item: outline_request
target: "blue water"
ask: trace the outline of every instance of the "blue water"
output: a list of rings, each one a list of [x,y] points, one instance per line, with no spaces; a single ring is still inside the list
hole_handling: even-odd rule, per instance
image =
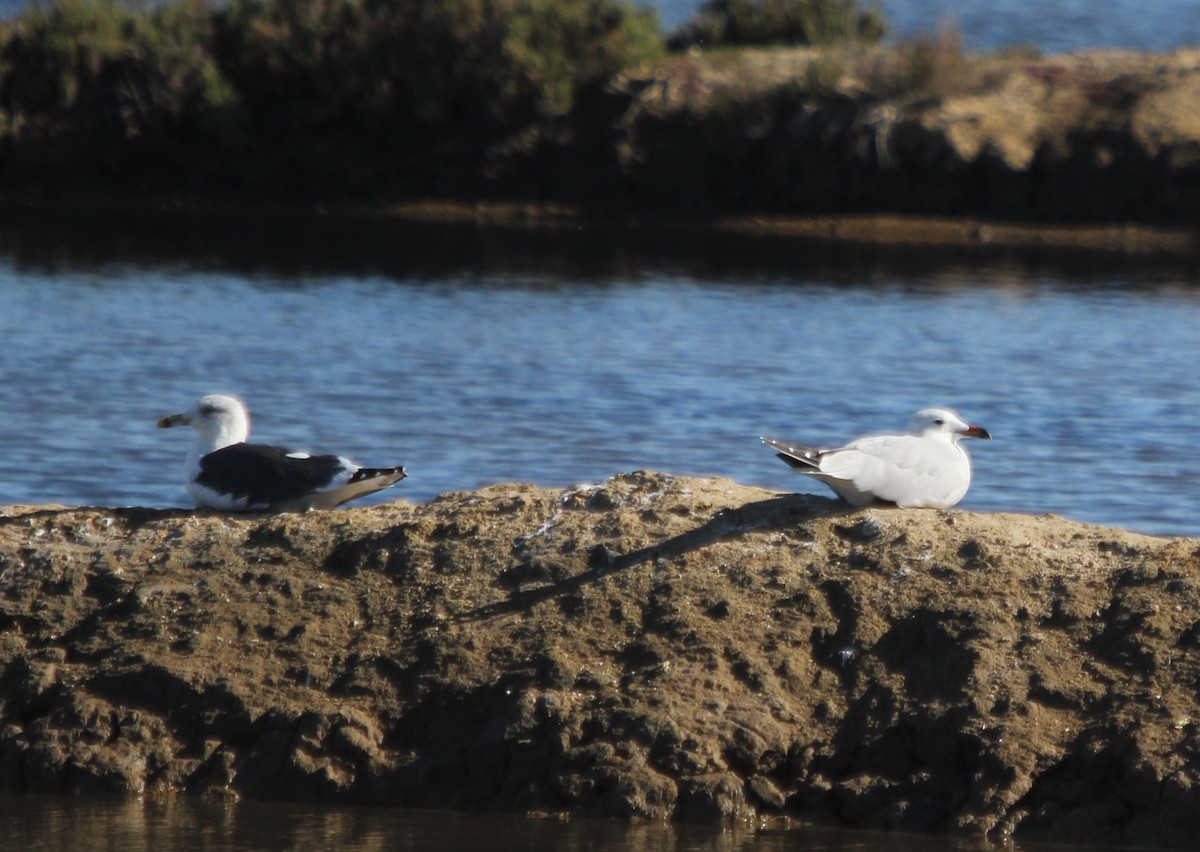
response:
[[[789,240],[602,231],[503,232],[322,221],[126,223],[97,222],[0,228],[0,503],[187,506],[181,470],[191,431],[154,429],[155,421],[213,390],[240,394],[251,405],[257,439],[310,450],[342,452],[367,465],[407,464],[410,479],[364,502],[431,499],[439,493],[512,480],[564,487],[642,468],[699,476],[715,475],[781,490],[811,490],[757,442],[761,434],[828,444],[902,425],[916,408],[945,404],[992,431],[995,441],[972,443],[977,476],[963,508],[1057,515],[1152,533],[1198,535],[1200,394],[1200,298],[1194,269],[1171,264],[1079,257],[937,256],[827,248]]]
[[[1200,0],[1059,0],[1049,3],[1032,0],[887,0],[880,2],[896,36],[905,37],[934,32],[944,23],[952,22],[962,31],[965,44],[972,49],[993,49],[1015,45],[1033,45],[1051,54],[1103,47],[1165,52],[1181,47],[1200,46]],[[664,28],[670,31],[687,21],[702,4],[702,0],[655,0]],[[869,0],[859,0],[862,7],[873,5]]]

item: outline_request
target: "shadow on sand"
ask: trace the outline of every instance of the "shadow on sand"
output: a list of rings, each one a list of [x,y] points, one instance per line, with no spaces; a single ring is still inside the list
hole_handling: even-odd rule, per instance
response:
[[[674,558],[754,530],[789,528],[819,517],[837,517],[861,511],[840,501],[811,495],[789,494],[765,500],[748,503],[735,509],[722,509],[701,526],[653,545],[622,554],[614,554],[601,544],[589,551],[587,571],[547,585],[515,591],[506,599],[462,613],[454,620],[461,621],[479,621],[522,611],[545,601],[569,594],[614,573],[624,571],[654,560]]]

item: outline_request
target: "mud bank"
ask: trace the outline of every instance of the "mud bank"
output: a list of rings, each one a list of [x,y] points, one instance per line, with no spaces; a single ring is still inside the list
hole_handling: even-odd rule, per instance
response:
[[[1168,541],[1047,517],[845,508],[824,498],[777,494],[734,484],[640,472],[567,491],[503,484],[434,501],[296,516],[236,517],[134,509],[6,508],[0,518],[0,788],[77,794],[194,795],[702,821],[796,820],[909,830],[1112,843],[1191,845],[1200,826],[1200,555],[1195,540]]]

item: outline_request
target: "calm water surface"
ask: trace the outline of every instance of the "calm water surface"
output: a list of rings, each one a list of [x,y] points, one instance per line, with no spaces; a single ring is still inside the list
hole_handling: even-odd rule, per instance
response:
[[[930,404],[951,406],[992,431],[996,441],[973,443],[976,477],[964,509],[1045,513],[1158,534],[1199,535],[1200,462],[1193,448],[1200,425],[1200,298],[1193,267],[1083,256],[947,255],[814,246],[802,242],[667,232],[633,235],[594,229],[527,233],[321,220],[121,221],[106,217],[89,221],[9,223],[0,233],[0,503],[187,506],[181,470],[191,431],[154,429],[155,420],[209,391],[234,392],[249,400],[258,439],[311,450],[343,452],[368,465],[407,464],[411,478],[370,500],[428,500],[439,493],[512,480],[564,487],[642,468],[797,490],[806,486],[757,442],[762,434],[827,443],[903,425],[911,411]]]
[[[366,852],[435,849],[441,852],[502,852],[804,852],[993,852],[1001,848],[979,840],[939,838],[809,828],[756,832],[744,829],[577,820],[569,822],[512,817],[399,810],[250,803],[226,804],[183,800],[154,802],[98,800],[0,794],[0,836],[3,848],[33,852],[72,852],[98,849],[165,852],[200,850],[329,850]],[[1017,852],[1080,852],[1082,847],[1017,844],[1002,848]]]

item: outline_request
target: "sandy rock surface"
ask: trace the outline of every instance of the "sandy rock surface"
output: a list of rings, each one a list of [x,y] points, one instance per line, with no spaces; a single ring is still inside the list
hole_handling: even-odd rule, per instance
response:
[[[433,502],[296,515],[239,517],[136,509],[10,507],[0,510],[0,789],[74,793],[222,796],[703,821],[792,820],[1024,838],[1190,846],[1200,826],[1200,556],[1197,541],[1157,539],[1054,518],[920,510],[851,510],[824,498],[777,494],[732,483],[639,472],[564,491],[513,484],[445,495]]]

